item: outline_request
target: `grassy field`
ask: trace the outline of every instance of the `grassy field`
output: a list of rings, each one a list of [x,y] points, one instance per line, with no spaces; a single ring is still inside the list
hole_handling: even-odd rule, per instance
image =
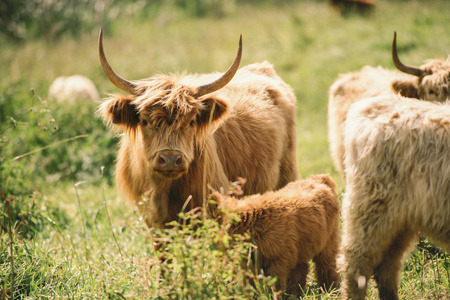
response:
[[[100,22],[75,38],[65,35],[53,39],[33,38],[17,44],[0,37],[0,169],[0,299],[43,299],[47,298],[94,299],[226,299],[273,298],[277,296],[270,288],[274,280],[263,276],[253,278],[254,285],[245,284],[246,270],[239,266],[252,246],[230,240],[216,224],[187,215],[196,226],[194,239],[192,225],[182,224],[175,229],[162,232],[146,229],[135,210],[118,197],[114,183],[114,163],[118,139],[105,128],[95,115],[97,103],[58,103],[47,100],[47,89],[54,78],[61,75],[83,74],[91,78],[103,96],[118,91],[104,76],[98,61],[97,44]],[[399,1],[378,0],[376,10],[368,16],[350,15],[343,18],[324,1],[264,1],[263,5],[243,1],[229,2],[220,14],[196,18],[169,4],[133,8],[130,13],[111,18],[104,30],[105,49],[109,60],[117,72],[128,79],[140,79],[159,73],[224,71],[235,56],[239,34],[243,34],[243,65],[266,60],[271,62],[281,77],[294,88],[297,98],[298,166],[301,178],[314,174],[330,173],[344,191],[343,181],[335,171],[328,152],[327,121],[328,88],[339,74],[356,70],[365,65],[393,67],[390,50],[393,32],[397,31],[399,55],[406,64],[419,65],[429,58],[447,58],[450,44],[449,1]],[[425,241],[420,244],[406,260],[400,286],[401,299],[450,299],[450,257]],[[339,291],[321,293],[311,275],[304,299],[337,299]],[[152,242],[162,242],[165,246],[157,253],[153,248]],[[368,298],[377,298],[377,292],[371,282]],[[217,239],[227,246],[225,251],[216,250]],[[163,262],[157,260],[158,255],[170,258]],[[109,13],[114,16],[114,6]]]

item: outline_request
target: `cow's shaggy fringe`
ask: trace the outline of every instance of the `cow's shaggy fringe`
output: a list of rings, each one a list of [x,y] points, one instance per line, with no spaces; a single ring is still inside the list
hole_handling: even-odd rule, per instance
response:
[[[246,233],[251,237],[251,241],[257,245],[257,255],[254,265],[257,272],[261,266],[264,273],[278,278],[277,287],[291,294],[299,294],[305,289],[310,259],[315,260],[317,283],[327,290],[338,287],[338,274],[336,270],[336,260],[339,238],[338,233],[339,201],[335,183],[329,175],[315,175],[307,179],[289,183],[286,187],[279,190],[258,195],[247,196],[240,200],[232,197],[223,197],[219,192],[214,192],[209,197],[217,206],[210,205],[209,214],[218,218],[224,224],[229,224],[229,234],[242,234]],[[233,213],[237,213],[238,221],[234,219]]]
[[[434,103],[405,98],[389,93],[381,96],[361,101],[352,105],[349,111],[345,128],[345,155],[346,190],[343,202],[343,219],[342,256],[340,260],[340,268],[344,272],[342,288],[343,299],[364,299],[367,281],[373,273],[381,299],[398,299],[398,287],[403,255],[411,248],[419,232],[447,250],[450,246],[450,103]]]

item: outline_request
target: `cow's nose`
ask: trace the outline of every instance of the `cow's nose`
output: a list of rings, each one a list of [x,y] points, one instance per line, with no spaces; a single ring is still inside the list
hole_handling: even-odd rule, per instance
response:
[[[164,150],[159,153],[158,163],[158,167],[162,170],[173,171],[179,170],[181,165],[183,161],[181,152],[174,150]]]

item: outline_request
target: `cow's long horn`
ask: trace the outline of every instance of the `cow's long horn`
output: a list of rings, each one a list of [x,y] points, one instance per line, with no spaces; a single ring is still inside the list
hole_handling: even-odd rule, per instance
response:
[[[241,60],[242,54],[242,35],[240,35],[238,51],[233,63],[230,67],[220,78],[213,82],[199,87],[198,88],[195,96],[198,97],[211,93],[220,89],[230,82],[234,76],[238,69]]]
[[[423,73],[423,71],[422,70],[418,68],[405,65],[401,62],[398,56],[396,42],[396,33],[394,30],[394,36],[392,46],[392,57],[395,67],[401,71],[405,73],[420,77]]]
[[[117,87],[130,94],[137,95],[137,87],[134,83],[123,78],[114,71],[108,62],[104,53],[103,46],[103,28],[101,28],[99,35],[99,56],[102,68],[105,74],[110,81]]]

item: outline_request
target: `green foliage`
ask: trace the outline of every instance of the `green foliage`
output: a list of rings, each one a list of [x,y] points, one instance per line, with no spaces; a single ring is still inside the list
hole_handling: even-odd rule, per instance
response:
[[[93,25],[95,17],[102,13],[96,9],[95,3],[99,1],[90,0],[74,1],[50,1],[38,0],[28,1],[6,0],[0,7],[1,32],[5,34],[10,38],[15,40],[19,40],[31,37],[43,37],[48,40],[60,37],[62,33],[66,32],[72,35],[78,35],[82,29],[88,29]]]
[[[151,259],[160,274],[163,284],[154,286],[156,294],[154,299],[228,299],[270,298],[270,288],[276,280],[261,275],[256,277],[250,270],[251,262],[247,260],[255,250],[245,238],[241,236],[232,237],[227,234],[226,229],[213,220],[201,218],[201,214],[189,213],[180,215],[181,222],[171,222],[172,228],[162,231],[153,230],[154,238],[158,243],[160,249],[156,253],[156,258]],[[154,284],[160,280],[151,280]]]
[[[64,214],[59,213],[57,208],[35,205],[36,198],[40,195],[37,191],[41,185],[54,183],[61,180],[74,182],[80,180],[99,181],[102,172],[108,180],[112,180],[113,166],[116,153],[116,141],[111,134],[105,133],[102,123],[94,114],[95,108],[94,104],[80,106],[67,104],[63,106],[53,103],[56,112],[49,108],[49,104],[33,91],[28,95],[24,96],[24,101],[19,98],[20,94],[6,92],[0,95],[0,148],[0,192],[7,197],[14,196],[16,200],[11,202],[9,219],[15,224],[20,224],[22,220],[27,219],[27,226],[21,226],[17,233],[30,238],[34,236],[36,232],[42,231],[47,218],[57,221],[64,225],[67,219]],[[6,208],[4,202],[0,202],[0,224],[6,229]],[[74,111],[78,111],[79,115],[74,115]],[[101,166],[107,166],[102,171]],[[45,213],[40,212],[45,209]]]
[[[0,109],[4,107],[3,114],[0,118],[0,158],[0,178],[3,179],[0,186],[6,193],[8,190],[23,191],[25,187],[20,185],[26,180],[30,180],[33,176],[33,183],[41,184],[40,180],[53,181],[64,179],[77,180],[92,180],[100,178],[100,167],[105,166],[105,175],[110,179],[114,168],[113,164],[116,153],[117,142],[111,133],[106,132],[101,120],[95,116],[96,106],[95,102],[82,105],[75,103],[58,104],[53,102],[49,103],[38,95],[32,90],[30,95],[23,101],[17,99],[15,94],[4,94],[0,96]]]
[[[117,235],[120,255],[115,251],[104,249],[105,243],[101,242],[105,237],[88,237],[79,232],[74,232],[71,227],[76,226],[74,221],[49,218],[47,209],[38,210],[34,214],[45,215],[43,228],[37,233],[38,238],[31,240],[17,234],[17,223],[0,234],[0,286],[4,297],[14,296],[20,298],[45,296],[52,297],[92,297],[96,298],[107,297],[114,299],[133,297],[152,299],[248,299],[252,298],[269,299],[274,295],[271,289],[277,279],[253,274],[247,266],[247,259],[255,249],[243,236],[231,237],[226,233],[226,229],[213,220],[205,219],[193,211],[180,214],[180,222],[173,222],[170,229],[148,231],[138,223],[121,228],[111,228]],[[93,234],[105,221],[106,206],[100,216],[98,211],[88,227]],[[23,226],[30,226],[31,217],[23,218]],[[43,197],[37,197],[36,206],[43,205]],[[130,239],[141,239],[134,242],[130,245]],[[140,248],[138,257],[133,252]],[[63,222],[70,226],[60,226]],[[111,233],[106,240],[111,241]],[[148,244],[142,246],[142,240]],[[89,242],[89,250],[85,242]],[[85,210],[88,215],[93,213]],[[9,213],[4,218],[9,219]]]
[[[101,26],[107,27],[118,15],[131,16],[144,8],[153,7],[161,1],[127,0],[69,0],[65,1],[51,0],[32,0],[28,1],[16,0],[3,0],[0,6],[0,34],[4,34],[8,38],[15,41],[19,41],[31,38],[44,38],[48,41],[52,41],[60,39],[64,35],[68,35],[73,37],[77,37],[83,32],[92,30]]]
[[[233,10],[235,4],[235,0],[175,0],[175,4],[179,7],[188,15],[195,17],[203,17],[207,15],[210,16],[222,17]]]

